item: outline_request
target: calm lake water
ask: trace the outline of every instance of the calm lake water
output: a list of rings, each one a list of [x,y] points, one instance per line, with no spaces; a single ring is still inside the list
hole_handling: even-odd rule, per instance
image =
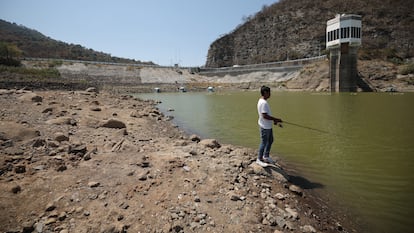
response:
[[[414,228],[414,161],[414,93],[361,93],[329,94],[286,92],[273,92],[269,101],[273,115],[281,118],[285,121],[320,130],[312,130],[284,123],[284,128],[274,128],[275,142],[272,151],[312,182],[322,184],[324,190],[332,198],[359,217],[363,223],[362,232],[413,232]],[[165,113],[175,117],[176,123],[189,132],[196,133],[203,137],[216,138],[221,142],[257,148],[259,143],[256,106],[260,94],[256,92],[224,92],[220,93],[166,93],[140,94],[136,96],[146,99],[154,99],[162,101],[159,107],[164,110],[171,108],[176,111]]]

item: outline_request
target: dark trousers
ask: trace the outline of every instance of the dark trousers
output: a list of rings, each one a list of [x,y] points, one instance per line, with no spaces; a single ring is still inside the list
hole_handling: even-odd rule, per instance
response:
[[[263,157],[269,157],[270,152],[272,144],[274,140],[273,133],[272,129],[264,129],[260,127],[260,131],[261,141],[259,148],[258,159],[262,161]]]

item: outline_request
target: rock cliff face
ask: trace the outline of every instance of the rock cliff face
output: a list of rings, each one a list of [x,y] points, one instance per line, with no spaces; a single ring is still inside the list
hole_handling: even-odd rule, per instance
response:
[[[414,1],[390,0],[368,0],[364,1],[352,0],[280,0],[279,2],[264,8],[230,33],[218,39],[212,43],[208,52],[206,64],[207,67],[220,67],[236,65],[253,64],[316,56],[325,53],[325,38],[326,22],[338,13],[357,14],[362,16],[362,47],[359,54],[361,59],[374,58],[392,58],[401,59],[413,57],[414,53],[413,43],[414,37],[412,30],[414,26],[414,15],[412,11],[414,7]]]

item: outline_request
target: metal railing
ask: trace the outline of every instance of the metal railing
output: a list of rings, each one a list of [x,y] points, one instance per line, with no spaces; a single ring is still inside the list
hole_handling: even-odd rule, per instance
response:
[[[219,73],[230,72],[245,71],[245,72],[249,71],[270,70],[274,70],[286,68],[299,68],[306,64],[326,59],[327,58],[326,54],[321,56],[292,60],[274,62],[266,63],[255,64],[243,65],[236,65],[231,67],[209,68],[200,68],[200,73]]]

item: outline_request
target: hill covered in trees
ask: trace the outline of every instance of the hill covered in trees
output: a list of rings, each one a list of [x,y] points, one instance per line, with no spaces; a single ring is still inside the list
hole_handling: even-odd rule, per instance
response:
[[[243,18],[245,22],[232,31],[213,42],[209,49],[206,63],[206,67],[222,67],[226,66],[262,63],[310,57],[325,53],[325,38],[326,22],[339,14],[357,14],[362,16],[362,46],[359,51],[359,59],[376,59],[400,61],[414,57],[414,35],[413,31],[414,25],[414,15],[412,11],[414,7],[414,1],[391,0],[281,0],[270,6],[264,6],[261,11],[252,16]]]
[[[42,58],[51,58],[75,60],[94,61],[104,62],[127,63],[149,64],[153,65],[155,63],[149,62],[142,62],[137,60],[114,57],[107,53],[94,51],[77,44],[70,44],[50,38],[35,30],[0,19],[0,41],[3,45],[6,44],[11,46],[12,49],[17,48],[19,51],[19,55],[23,57]]]

